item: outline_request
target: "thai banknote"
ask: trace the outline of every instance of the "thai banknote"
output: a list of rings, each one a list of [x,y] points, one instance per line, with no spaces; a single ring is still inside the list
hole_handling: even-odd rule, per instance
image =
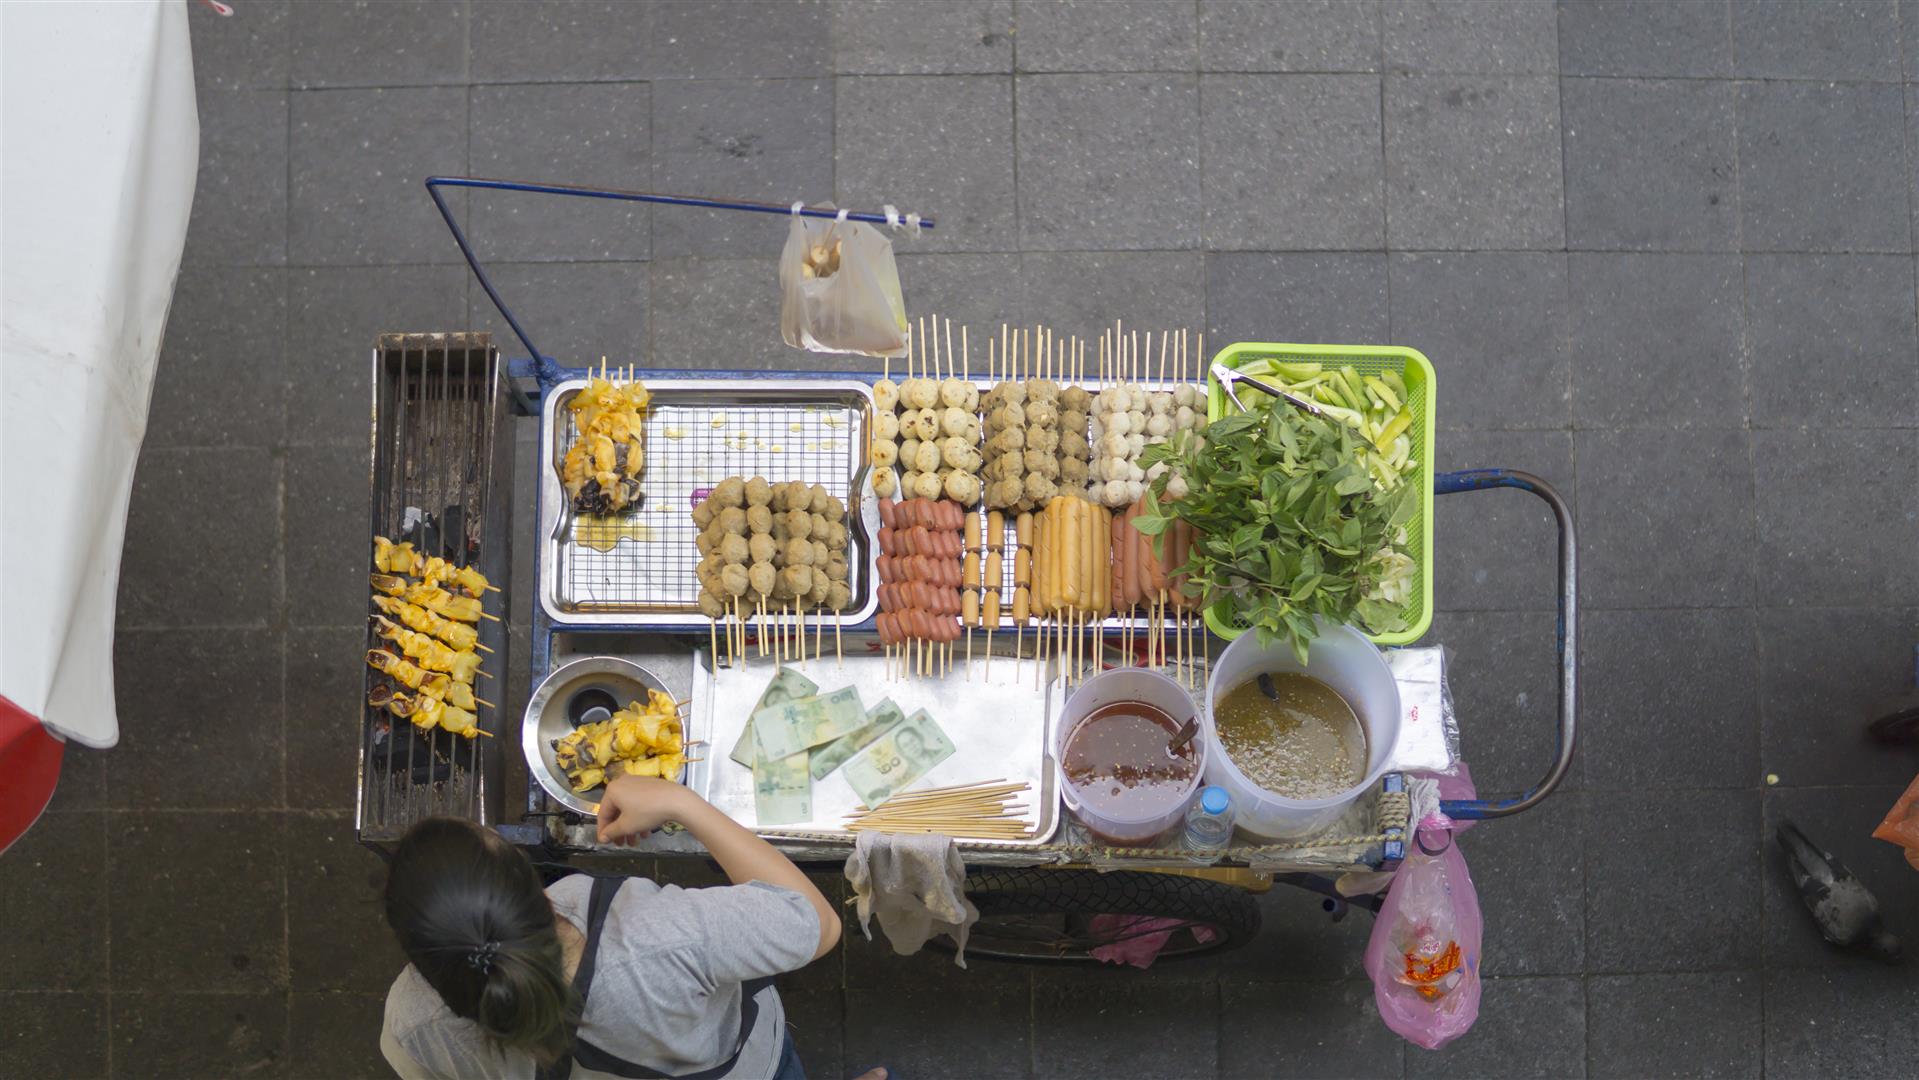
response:
[[[880,737],[844,764],[844,776],[867,807],[877,807],[893,794],[909,785],[953,753],[955,748],[946,735],[924,710],[918,710],[908,719]]]
[[[758,826],[769,827],[808,821],[812,816],[812,787],[808,769],[808,752],[803,751],[777,759],[759,759],[753,767],[756,819]]]
[[[784,668],[774,676],[754,708],[754,712],[778,703],[817,694],[819,686],[791,668]],[[743,766],[752,768],[755,758],[755,744],[753,723],[750,714],[747,724],[729,754],[730,758]]]
[[[811,752],[810,770],[813,780],[821,779],[888,731],[906,719],[901,709],[890,699],[884,699],[867,711],[865,725]]]
[[[794,699],[763,707],[754,713],[752,720],[755,735],[756,757],[760,759],[777,759],[830,742],[864,725],[866,721],[865,712],[856,688],[845,687],[829,693]]]

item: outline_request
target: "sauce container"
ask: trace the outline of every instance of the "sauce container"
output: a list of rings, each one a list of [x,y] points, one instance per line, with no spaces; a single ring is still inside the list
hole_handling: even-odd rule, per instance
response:
[[[1053,749],[1059,787],[1069,811],[1100,839],[1115,845],[1146,845],[1182,821],[1206,774],[1209,749],[1202,735],[1193,737],[1176,760],[1167,754],[1166,745],[1186,722],[1197,717],[1197,707],[1189,694],[1169,677],[1141,669],[1122,668],[1103,671],[1087,679],[1068,699],[1055,733]]]
[[[1309,664],[1300,665],[1289,646],[1280,640],[1264,646],[1252,632],[1235,639],[1218,658],[1209,679],[1202,720],[1202,737],[1207,743],[1206,782],[1226,788],[1236,809],[1236,828],[1263,840],[1289,840],[1318,832],[1339,818],[1350,804],[1377,784],[1393,756],[1399,738],[1402,710],[1396,681],[1380,650],[1355,628],[1319,621],[1319,635],[1309,646]],[[1327,684],[1350,704],[1367,738],[1367,756],[1363,778],[1355,785],[1331,797],[1311,800],[1286,798],[1258,786],[1235,765],[1221,744],[1213,715],[1214,703],[1237,687],[1263,673],[1303,672]]]

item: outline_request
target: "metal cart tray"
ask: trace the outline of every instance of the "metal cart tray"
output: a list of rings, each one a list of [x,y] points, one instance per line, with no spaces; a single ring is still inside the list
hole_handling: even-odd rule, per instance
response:
[[[577,431],[567,405],[588,383],[582,379],[564,381],[544,396],[540,461],[540,601],[555,623],[705,632],[709,620],[698,611],[696,530],[689,515],[696,495],[730,476],[762,476],[771,482],[798,480],[819,484],[849,505],[849,586],[853,595],[851,609],[832,617],[849,627],[870,618],[878,606],[872,580],[873,544],[853,496],[863,487],[867,456],[870,385],[855,379],[783,379],[760,384],[719,379],[646,379],[652,397],[643,428],[647,461],[641,479],[644,502],[640,509],[586,526],[568,504],[561,485],[560,464]],[[607,551],[581,541],[582,530]]]
[[[995,656],[989,678],[983,658],[976,658],[970,673],[956,656],[951,672],[942,677],[887,678],[887,664],[873,635],[844,635],[843,666],[833,659],[812,659],[799,669],[826,691],[855,685],[867,708],[888,697],[908,713],[924,707],[953,741],[955,752],[906,791],[985,780],[1024,781],[1032,785],[1019,801],[1028,808],[1023,820],[1035,828],[1034,836],[1013,846],[1038,846],[1050,841],[1059,824],[1060,804],[1049,736],[1062,699],[1051,671],[1043,672],[1043,689],[1036,692],[1033,662]],[[753,659],[735,667],[694,664],[694,721],[688,726],[709,741],[703,771],[688,774],[687,782],[717,808],[763,835],[802,834],[852,836],[841,828],[842,819],[861,802],[838,770],[813,783],[813,820],[776,827],[757,828],[752,773],[728,756],[776,669],[771,659]]]

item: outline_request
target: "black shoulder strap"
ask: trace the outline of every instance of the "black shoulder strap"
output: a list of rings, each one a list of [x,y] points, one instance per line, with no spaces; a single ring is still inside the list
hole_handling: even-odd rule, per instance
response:
[[[741,1026],[737,1042],[725,1060],[710,1068],[676,1077],[626,1060],[595,1046],[582,1037],[576,1036],[571,1059],[564,1059],[552,1068],[540,1070],[538,1080],[567,1080],[574,1060],[587,1068],[632,1080],[718,1080],[732,1069],[756,1025],[759,1013],[758,995],[774,983],[769,977],[742,982]],[[605,918],[624,878],[595,878],[588,905],[586,944],[573,984],[582,1003],[587,1000],[596,971],[598,950]]]
[[[624,879],[599,877],[593,881],[588,904],[586,938],[581,959],[572,984],[583,1004],[590,993],[596,972],[598,950],[606,917]]]

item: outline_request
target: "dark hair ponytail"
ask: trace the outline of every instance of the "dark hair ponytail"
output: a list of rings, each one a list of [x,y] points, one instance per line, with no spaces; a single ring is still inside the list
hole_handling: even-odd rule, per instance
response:
[[[569,1051],[581,1006],[566,974],[552,906],[528,857],[496,835],[457,818],[434,818],[413,826],[402,840],[390,866],[385,892],[385,915],[409,959],[455,1014],[476,1021],[500,1047],[523,1051],[542,1064],[553,1064]]]

